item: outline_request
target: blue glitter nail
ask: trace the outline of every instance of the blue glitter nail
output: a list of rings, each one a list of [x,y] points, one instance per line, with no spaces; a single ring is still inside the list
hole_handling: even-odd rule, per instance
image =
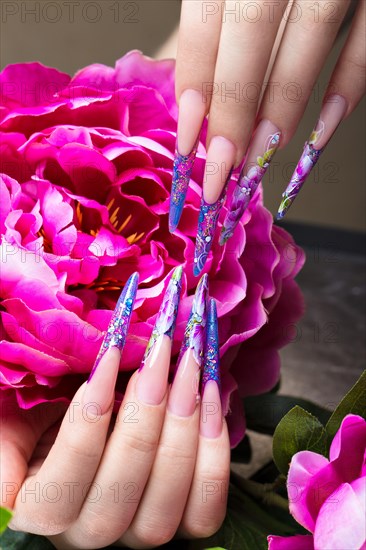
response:
[[[88,382],[90,381],[100,361],[107,350],[112,347],[116,347],[122,352],[126,340],[133,309],[134,301],[136,296],[138,284],[138,273],[135,273],[131,275],[123,289],[121,294],[118,300],[110,322],[94,365],[89,377]]]
[[[207,323],[206,342],[204,360],[202,378],[202,393],[205,386],[208,381],[215,380],[221,390],[220,373],[219,339],[218,332],[218,322],[216,304],[214,299],[210,297],[207,314]]]

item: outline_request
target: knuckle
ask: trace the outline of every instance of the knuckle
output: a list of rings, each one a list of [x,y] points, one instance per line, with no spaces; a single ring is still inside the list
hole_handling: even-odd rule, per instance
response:
[[[190,537],[195,538],[207,538],[215,534],[220,528],[223,522],[224,517],[213,518],[209,518],[202,516],[200,516],[190,520],[183,525],[184,530]]]
[[[153,546],[159,547],[169,542],[175,535],[176,529],[171,526],[160,523],[145,521],[146,522],[137,525],[134,529],[134,534],[139,541],[143,547],[149,547]]]
[[[159,452],[165,457],[174,461],[175,466],[182,464],[186,465],[188,463],[195,461],[195,454],[192,449],[191,453],[188,448],[187,450],[179,444],[173,444],[166,442],[159,444]]]
[[[155,453],[157,445],[157,441],[155,437],[151,436],[148,432],[140,432],[135,433],[123,434],[123,437],[129,449],[143,455],[149,455]]]

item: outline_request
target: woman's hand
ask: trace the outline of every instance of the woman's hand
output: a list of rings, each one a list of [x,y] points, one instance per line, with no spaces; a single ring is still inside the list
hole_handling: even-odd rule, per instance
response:
[[[207,157],[200,214],[198,224],[195,260],[195,275],[200,274],[212,244],[231,169],[238,167],[246,156],[221,232],[220,241],[223,245],[233,234],[278,147],[284,147],[292,137],[303,115],[314,85],[332,47],[342,22],[352,2],[357,8],[348,38],[329,83],[321,113],[283,197],[278,214],[279,219],[284,216],[340,122],[354,110],[365,91],[365,0],[333,0],[328,2],[309,0],[183,0],[176,67],[176,95],[179,106],[179,117],[170,211],[170,230],[175,231],[181,216],[197,146],[197,141],[204,118],[208,113]],[[256,133],[251,141],[253,128]]]
[[[134,548],[150,548],[167,542],[177,534],[183,537],[204,537],[213,534],[220,527],[225,514],[229,474],[230,450],[227,426],[222,416],[220,392],[217,317],[214,299],[208,300],[207,276],[203,277],[198,285],[187,326],[176,373],[172,385],[168,387],[171,345],[180,294],[182,270],[178,267],[169,282],[141,368],[131,378],[115,422],[111,424],[115,383],[137,288],[137,276],[131,276],[118,302],[91,376],[78,390],[64,416],[65,408],[62,404],[44,404],[28,411],[3,410],[2,451],[2,504],[15,509],[10,528],[48,536],[57,549],[101,548],[113,543]],[[201,376],[201,401],[198,387]]]

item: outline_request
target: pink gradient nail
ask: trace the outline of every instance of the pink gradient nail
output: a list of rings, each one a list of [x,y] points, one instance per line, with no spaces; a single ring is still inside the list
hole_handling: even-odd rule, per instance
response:
[[[215,136],[211,139],[207,153],[205,172],[203,186],[203,197],[205,202],[209,204],[215,203],[219,198],[224,188],[231,170],[234,164],[236,156],[236,148],[234,144],[226,138],[219,136]]]
[[[321,111],[318,124],[322,127],[322,132],[318,135],[316,143],[313,144],[316,149],[321,149],[326,146],[341,122],[347,111],[348,104],[345,98],[336,94],[332,94],[326,98]]]
[[[199,366],[195,360],[192,349],[187,349],[180,362],[171,387],[168,403],[168,409],[175,415],[183,417],[189,417],[194,413],[199,397],[199,388],[200,370]]]
[[[201,410],[200,432],[202,436],[209,438],[216,438],[221,435],[223,424],[223,419],[221,401],[219,386],[215,380],[210,380],[205,383],[202,399]]]
[[[198,90],[188,89],[181,94],[179,102],[178,130],[177,133],[177,150],[180,155],[186,156],[190,154],[196,142],[199,135],[206,112],[207,104]]]
[[[165,335],[161,335],[156,341],[143,367],[139,372],[136,384],[136,391],[138,399],[144,403],[152,405],[159,405],[163,399],[167,389],[167,384],[170,364],[171,344],[171,340],[169,336]]]
[[[114,392],[121,356],[121,351],[116,347],[110,347],[103,355],[100,360],[98,366],[93,376],[85,386],[82,402],[84,406],[88,405],[88,414],[95,414],[97,416],[106,413],[114,400]]]

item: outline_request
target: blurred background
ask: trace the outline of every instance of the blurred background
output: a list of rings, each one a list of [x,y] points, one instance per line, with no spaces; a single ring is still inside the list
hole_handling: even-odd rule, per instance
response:
[[[0,62],[3,69],[7,64],[37,60],[71,74],[86,65],[97,62],[113,66],[115,61],[130,49],[138,49],[147,55],[159,58],[175,57],[180,7],[179,0],[1,0],[0,4],[1,16]],[[365,155],[365,101],[341,126],[305,185],[299,198],[289,212],[287,221],[303,224],[310,224],[360,233],[364,232],[366,227]],[[282,193],[302,152],[302,148],[317,119],[328,80],[350,28],[346,22],[339,35],[332,53],[327,62],[312,95],[305,115],[294,138],[285,150],[278,152],[264,181],[265,202],[271,212],[275,213]]]

